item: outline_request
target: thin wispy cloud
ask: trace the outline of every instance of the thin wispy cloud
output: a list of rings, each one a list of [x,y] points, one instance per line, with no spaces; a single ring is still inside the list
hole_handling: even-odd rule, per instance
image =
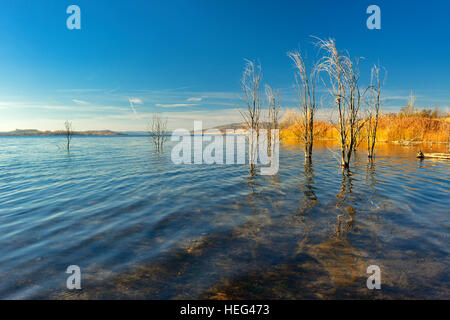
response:
[[[141,104],[143,103],[142,99],[138,98],[129,98],[129,102],[135,104]]]
[[[59,89],[55,91],[60,92],[70,92],[74,93],[91,92],[98,92],[105,91],[105,89],[91,88],[78,88],[76,89]]]
[[[204,128],[208,128],[242,121],[241,115],[233,109],[218,109],[217,112],[212,113],[209,111],[201,111],[199,110],[187,112],[181,111],[165,111],[160,113],[161,116],[168,119],[168,126],[170,130],[172,130],[180,128],[191,129],[194,121],[203,121]],[[111,123],[110,127],[116,130],[120,129],[125,130],[133,130],[142,131],[146,129],[147,121],[153,117],[153,113],[149,112],[139,113],[139,117],[137,120],[132,114],[106,115],[95,118],[97,121],[101,120],[103,124]]]
[[[68,110],[81,112],[85,113],[100,112],[110,111],[111,112],[123,112],[129,109],[119,106],[107,105],[103,105],[91,106],[89,102],[82,103],[78,103],[77,102],[78,106],[62,104],[42,104],[31,102],[2,101],[0,101],[0,108],[7,108],[11,110],[23,109],[38,110],[44,109],[53,110]]]
[[[83,100],[73,99],[72,100],[73,102],[80,105],[85,105],[89,104],[89,103]]]
[[[186,104],[182,103],[180,104],[156,104],[157,107],[169,108],[180,107],[186,107],[195,106],[198,104]]]
[[[68,110],[66,111],[74,110],[74,108],[73,106],[55,105],[44,105],[36,107],[41,109],[56,110]]]
[[[202,101],[202,97],[190,97],[192,98],[188,98],[187,101],[190,102],[198,102]]]
[[[143,103],[141,99],[139,98],[134,98],[130,97],[128,98],[130,106],[135,116],[138,117],[137,111],[136,110],[134,106],[134,104],[141,104]]]

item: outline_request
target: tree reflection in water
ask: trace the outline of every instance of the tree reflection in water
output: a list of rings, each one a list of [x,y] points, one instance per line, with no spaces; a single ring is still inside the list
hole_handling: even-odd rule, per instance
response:
[[[355,216],[357,213],[354,207],[348,201],[352,194],[353,183],[352,182],[352,175],[350,171],[343,169],[342,172],[341,189],[337,196],[337,202],[336,206],[342,213],[338,215],[337,219],[337,223],[336,234],[337,239],[347,239],[349,234],[353,229],[355,221]]]
[[[304,169],[304,175],[303,192],[305,196],[305,210],[308,209],[317,204],[317,197],[314,190],[314,170],[311,158],[305,158]]]

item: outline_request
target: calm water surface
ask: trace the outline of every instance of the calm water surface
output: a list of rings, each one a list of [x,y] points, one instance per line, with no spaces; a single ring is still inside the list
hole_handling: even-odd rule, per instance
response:
[[[61,137],[0,137],[0,298],[77,299],[129,298],[146,299],[170,299],[193,298],[233,299],[410,298],[450,298],[450,214],[450,161],[414,159],[417,149],[380,143],[375,161],[369,164],[365,152],[358,152],[350,175],[343,174],[336,159],[338,147],[332,143],[316,145],[312,163],[305,162],[301,146],[282,146],[280,150],[280,170],[276,176],[252,175],[247,165],[173,165],[170,159],[170,142],[162,155],[156,155],[146,137],[75,137],[71,154],[55,147],[63,141]],[[66,290],[66,267],[77,264],[82,270],[82,291]],[[371,291],[366,288],[367,268],[370,264],[380,266],[382,273],[382,290]],[[422,150],[445,151],[445,146],[427,145]]]

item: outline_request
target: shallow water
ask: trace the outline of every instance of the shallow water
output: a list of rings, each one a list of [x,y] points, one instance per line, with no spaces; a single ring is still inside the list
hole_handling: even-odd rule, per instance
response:
[[[211,298],[215,299],[390,298],[450,298],[449,250],[450,160],[416,160],[417,147],[412,148],[379,143],[374,163],[369,163],[363,150],[358,152],[350,174],[343,174],[336,157],[338,149],[334,143],[316,143],[312,163],[305,162],[301,146],[283,145],[280,149],[280,170],[276,176],[263,176],[249,172],[249,165],[174,165],[170,159],[170,142],[162,155],[155,154],[147,137],[75,137],[71,154],[55,147],[62,142],[62,137],[0,137],[0,298],[78,299],[125,298],[150,299]],[[79,265],[82,273],[82,290],[66,290],[66,268],[70,265]],[[366,288],[367,268],[370,264],[381,267],[381,290],[370,290]],[[421,146],[424,151],[445,152],[445,145]]]

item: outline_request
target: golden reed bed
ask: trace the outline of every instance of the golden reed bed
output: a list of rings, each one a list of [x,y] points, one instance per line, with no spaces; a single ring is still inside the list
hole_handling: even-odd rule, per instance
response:
[[[446,118],[407,117],[394,114],[389,115],[384,115],[380,117],[378,126],[377,137],[377,141],[384,141],[395,142],[399,144],[410,144],[416,142],[429,142],[450,143],[450,117]],[[339,139],[339,134],[333,124],[323,121],[318,121],[314,123],[315,139]],[[298,141],[302,134],[302,130],[300,126],[294,124],[282,129],[280,135],[281,140],[288,142],[293,142]],[[361,134],[361,141],[365,141],[365,134],[364,129]]]

